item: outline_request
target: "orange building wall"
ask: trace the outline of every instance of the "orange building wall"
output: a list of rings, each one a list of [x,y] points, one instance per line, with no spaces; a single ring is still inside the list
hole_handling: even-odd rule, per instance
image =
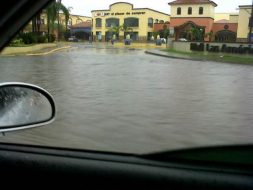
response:
[[[230,28],[226,29],[234,32],[237,33],[238,25],[238,23],[230,23],[232,24],[228,23],[214,23],[213,25],[213,29],[212,29],[214,34],[219,31],[224,30],[227,30],[225,29],[224,29],[225,25],[228,25],[229,27]]]
[[[166,25],[168,30],[169,28],[170,30],[170,24],[166,23],[155,23],[154,26],[154,31],[164,30],[164,25]]]
[[[205,29],[205,33],[209,33],[212,29],[213,28],[214,20],[210,18],[171,18],[170,27],[173,27],[182,25],[187,22],[189,21],[193,22],[197,25],[201,26],[205,26],[206,27]],[[178,33],[180,32],[176,33],[176,40],[177,39],[178,39],[180,34]],[[205,40],[208,41],[208,37],[206,37]],[[176,32],[176,30],[174,31]]]

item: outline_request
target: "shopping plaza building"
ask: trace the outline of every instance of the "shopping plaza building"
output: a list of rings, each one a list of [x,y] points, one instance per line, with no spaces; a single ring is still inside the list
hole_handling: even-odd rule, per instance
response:
[[[110,6],[108,10],[96,10],[92,11],[93,25],[93,39],[96,41],[108,41],[112,39],[114,32],[108,32],[109,29],[114,25],[118,27],[122,25],[123,23],[127,25],[133,29],[133,31],[120,32],[117,37],[120,41],[126,38],[126,34],[130,34],[132,40],[136,41],[145,42],[148,40],[148,36],[151,36],[154,31],[154,23],[170,23],[170,15],[151,9],[147,8],[141,8],[135,9],[132,4],[128,3],[115,3]]]
[[[212,41],[231,42],[248,42],[249,34],[251,7],[246,5],[239,6],[239,13],[221,13],[219,14],[215,13],[215,9],[218,5],[210,0],[178,0],[168,3],[168,9],[170,8],[171,15],[167,14],[148,8],[135,8],[131,3],[122,2],[111,4],[107,10],[92,10],[92,19],[93,23],[92,27],[93,37],[93,41],[100,41],[105,42],[111,40],[113,35],[117,35],[117,39],[121,41],[125,39],[126,35],[130,34],[132,40],[142,42],[149,41],[154,31],[160,31],[161,36],[162,38],[166,29],[174,30],[175,39],[184,38],[188,38],[187,33],[190,28],[193,27],[203,30],[204,34],[211,32],[213,32],[215,36]],[[108,30],[114,26],[122,26],[120,25],[125,24],[132,28],[132,31],[122,31],[118,34]],[[205,41],[209,41],[209,37],[205,37]]]

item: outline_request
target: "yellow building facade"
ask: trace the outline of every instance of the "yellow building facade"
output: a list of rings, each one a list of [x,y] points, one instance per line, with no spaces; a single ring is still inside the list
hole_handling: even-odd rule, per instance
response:
[[[119,3],[115,3],[109,6],[109,10],[92,10],[93,30],[93,41],[101,41],[103,42],[111,40],[113,35],[117,33],[107,31],[113,27],[111,26],[120,26],[126,24],[134,30],[132,31],[122,31],[117,35],[117,39],[120,41],[124,40],[126,35],[129,34],[134,41],[147,42],[148,38],[154,31],[154,23],[170,23],[170,15],[157,11],[147,8],[133,8],[133,5],[129,3]]]
[[[171,4],[171,15],[176,15],[172,17],[183,18],[193,18],[200,17],[199,11],[199,7],[202,7],[204,11],[203,10],[203,14],[201,14],[201,17],[209,17],[213,19],[214,19],[214,14],[215,6],[211,4],[207,4],[199,3],[190,4],[184,3],[186,4],[179,4],[181,5],[175,4]],[[181,13],[179,16],[178,12],[178,8],[180,7],[181,9]],[[191,14],[190,15],[188,9],[191,8],[192,8]]]
[[[251,13],[251,7],[250,5],[248,6],[239,6],[239,14],[238,25],[237,38],[237,42],[246,42],[249,35],[250,26],[249,24]]]
[[[225,19],[225,20],[229,20],[230,18],[230,13],[215,13],[214,16],[214,21],[217,21]]]
[[[67,25],[70,26],[77,24],[81,22],[92,22],[92,18],[88,16],[75,15],[71,14],[70,15],[69,20]],[[41,25],[47,25],[47,15],[44,13],[42,13],[41,16]],[[59,20],[61,25],[66,26],[65,18],[64,14],[61,14],[60,12],[60,18]],[[58,20],[57,20],[54,22],[58,24]],[[31,26],[32,22],[32,21],[30,21],[29,23]]]
[[[239,14],[237,13],[215,13],[214,16],[214,22],[222,20],[228,20],[230,24],[231,23],[238,23],[239,21]]]

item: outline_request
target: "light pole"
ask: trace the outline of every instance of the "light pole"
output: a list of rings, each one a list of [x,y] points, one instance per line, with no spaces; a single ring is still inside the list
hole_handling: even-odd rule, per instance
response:
[[[250,26],[249,39],[249,43],[252,43],[252,33],[253,19],[253,0],[252,0],[252,4],[251,13],[250,22]]]
[[[59,23],[60,25],[59,18],[60,20],[59,16],[60,18],[60,14],[59,11],[60,13],[60,8],[61,0],[57,0],[58,4],[58,42],[60,42],[60,26]]]

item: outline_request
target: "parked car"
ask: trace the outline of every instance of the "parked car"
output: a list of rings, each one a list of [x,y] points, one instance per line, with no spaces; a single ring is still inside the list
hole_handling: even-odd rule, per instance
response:
[[[74,37],[76,36],[72,36],[69,38],[69,42],[78,42],[78,38]]]
[[[177,40],[179,41],[188,41],[188,40],[184,38],[180,38],[180,39]]]
[[[167,43],[167,42],[166,38],[161,38],[162,42],[163,43]]]

